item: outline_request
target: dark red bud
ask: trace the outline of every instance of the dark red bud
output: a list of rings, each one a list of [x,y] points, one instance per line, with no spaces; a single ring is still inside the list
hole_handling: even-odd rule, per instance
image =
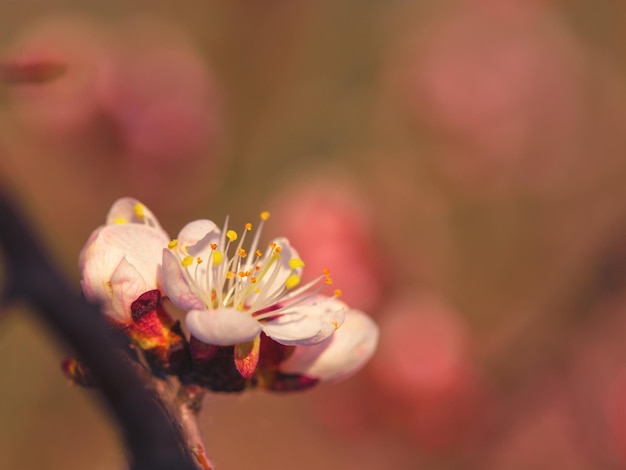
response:
[[[132,319],[137,323],[145,314],[155,310],[159,307],[161,299],[161,292],[156,288],[155,290],[147,291],[135,300],[131,305],[131,311]]]
[[[96,386],[96,383],[88,369],[80,362],[76,358],[70,357],[62,359],[61,368],[64,374],[73,382],[84,387],[92,387]]]
[[[319,381],[319,379],[297,374],[287,374],[278,372],[270,382],[264,384],[263,388],[270,391],[277,392],[289,392],[306,390],[316,385]]]

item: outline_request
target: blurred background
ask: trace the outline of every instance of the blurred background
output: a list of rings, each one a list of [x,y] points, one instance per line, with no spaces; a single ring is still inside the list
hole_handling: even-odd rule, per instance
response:
[[[0,20],[0,58],[23,63],[62,63],[66,73],[48,84],[4,86],[0,91],[0,169],[67,275],[78,284],[77,253],[117,197],[134,196],[150,206],[173,237],[187,220],[206,217],[221,222],[228,213],[237,225],[256,218],[261,209],[272,213],[266,236],[287,235],[314,274],[327,265],[349,304],[372,314],[382,330],[378,352],[366,368],[347,381],[288,396],[254,393],[208,396],[200,419],[209,452],[218,469],[508,469],[626,469],[626,285],[626,3],[604,0],[311,1],[149,2],[94,1],[28,0],[4,3]],[[0,341],[0,469],[124,469],[122,448],[94,393],[69,385],[58,365],[66,350],[25,310],[15,308],[3,315]]]

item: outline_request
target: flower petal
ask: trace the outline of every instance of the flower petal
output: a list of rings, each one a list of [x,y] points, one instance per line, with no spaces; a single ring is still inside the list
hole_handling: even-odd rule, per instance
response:
[[[177,248],[182,256],[189,255],[196,257],[199,256],[205,260],[208,258],[212,250],[210,246],[213,243],[219,244],[221,234],[219,229],[215,223],[207,219],[201,219],[190,222],[183,227],[179,233],[178,238],[178,243]]]
[[[182,267],[178,258],[168,248],[162,249],[162,282],[164,291],[167,296],[175,305],[184,310],[200,309],[204,309],[204,303],[192,288],[192,285],[185,272],[186,268]]]
[[[131,304],[144,293],[150,289],[146,289],[146,284],[143,278],[134,266],[129,263],[124,256],[112,275],[110,281],[112,296],[110,306],[112,310],[103,312],[121,322],[129,322],[131,319]]]
[[[227,346],[249,342],[256,338],[261,332],[261,324],[245,313],[235,309],[223,308],[225,309],[207,310],[191,310],[186,317],[186,324],[187,328],[192,335],[205,343],[220,346]]]
[[[274,263],[269,270],[266,275],[258,279],[255,291],[251,292],[246,298],[246,304],[251,305],[255,305],[255,310],[260,309],[279,300],[281,296],[285,295],[287,289],[286,284],[287,279],[294,273],[300,275],[303,269],[299,267],[294,270],[290,267],[290,261],[294,258],[300,258],[295,249],[290,245],[288,240],[285,237],[273,239],[271,243],[280,248],[280,256]],[[245,266],[244,270],[252,268],[252,259]],[[271,255],[269,249],[265,259]]]
[[[334,333],[343,323],[347,306],[335,298],[318,296],[310,303],[303,303],[281,312],[281,316],[263,324],[263,332],[274,340],[284,345],[311,345],[316,344],[324,340]]]
[[[160,284],[160,272],[161,252],[168,240],[162,233],[148,226],[135,224],[102,226],[94,231],[79,256],[79,265],[82,277],[81,283],[85,294],[89,299],[98,301],[106,306],[111,304],[113,294],[110,283],[112,277],[123,259],[135,269],[134,274],[140,277],[145,285],[145,290],[157,289]],[[104,308],[110,313],[110,309]]]
[[[141,224],[149,226],[165,234],[165,238],[170,238],[164,230],[163,230],[156,217],[148,208],[139,201],[133,198],[127,197],[117,199],[111,207],[107,215],[106,224],[110,225],[126,223]]]
[[[281,249],[280,253],[280,257],[277,261],[279,265],[279,272],[272,284],[272,291],[275,286],[284,286],[287,279],[294,271],[294,270],[289,265],[291,259],[295,258],[299,258],[299,254],[290,244],[287,238],[282,237],[271,240],[274,243]],[[302,272],[302,268],[297,268],[295,271],[299,275]],[[258,287],[262,289],[263,285],[263,281],[261,281]]]
[[[361,369],[374,353],[378,342],[379,332],[378,328],[371,318],[358,310],[349,310],[346,315],[344,324],[330,337],[317,345],[297,347],[294,352],[280,367],[281,372],[299,374],[327,381],[333,381],[345,378]]]

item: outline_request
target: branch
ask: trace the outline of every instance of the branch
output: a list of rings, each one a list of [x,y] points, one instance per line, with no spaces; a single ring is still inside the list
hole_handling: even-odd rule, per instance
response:
[[[187,438],[170,418],[154,392],[149,390],[136,373],[127,358],[128,348],[121,337],[116,337],[107,327],[97,307],[85,301],[67,282],[44,250],[31,229],[0,186],[0,246],[4,251],[6,285],[1,302],[24,300],[34,307],[36,314],[69,346],[76,352],[80,359],[88,368],[99,385],[104,400],[119,426],[129,454],[132,470],[198,470],[187,444]]]

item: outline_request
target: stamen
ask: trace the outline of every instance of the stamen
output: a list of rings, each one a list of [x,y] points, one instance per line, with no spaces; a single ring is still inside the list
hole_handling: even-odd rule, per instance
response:
[[[128,223],[126,219],[122,217],[119,217],[114,220],[114,224],[120,225]]]
[[[140,220],[144,221],[145,219],[145,207],[144,205],[140,203],[136,203],[133,209],[135,214]]]
[[[285,287],[286,285],[287,289],[291,289],[300,283],[301,279],[297,274],[293,274],[289,276],[285,282]]]
[[[280,314],[286,310],[298,305],[315,296],[323,287],[322,285],[313,291],[299,298],[293,298],[292,302],[285,303],[283,307],[259,315],[255,315],[254,318],[257,320],[262,320],[273,317]],[[284,302],[284,298],[280,300]],[[303,289],[298,289],[300,292]]]
[[[303,298],[308,298],[316,294],[325,288],[325,284],[318,285],[314,290],[310,290],[317,284],[320,284],[324,276],[319,276],[314,279],[292,291],[290,291],[281,297],[281,302],[289,302],[290,305],[293,302],[301,295],[307,293],[307,291],[311,291]]]
[[[187,246],[175,254],[184,268],[195,264],[195,274],[185,268],[184,275],[191,282],[193,291],[200,291],[201,297],[209,309],[222,308],[238,309],[246,312],[258,320],[268,319],[282,312],[290,313],[294,306],[313,298],[327,285],[333,283],[329,269],[324,269],[322,275],[303,285],[299,270],[306,266],[303,260],[295,257],[288,260],[282,257],[282,247],[277,241],[269,243],[269,248],[264,252],[257,249],[264,223],[271,215],[265,211],[260,214],[261,221],[256,228],[251,245],[246,238],[247,233],[253,229],[252,223],[246,223],[241,234],[228,228],[227,216],[219,241],[210,244],[211,251],[208,257],[191,256],[187,252]],[[168,244],[168,248],[173,249],[180,246],[177,240],[173,239]],[[333,297],[340,297],[343,293],[338,289],[334,289]],[[205,268],[198,267],[205,262],[209,265]],[[259,315],[254,314],[260,310],[266,312]]]
[[[289,262],[289,267],[293,270],[300,268],[305,266],[305,263],[300,259],[296,258],[292,258]]]
[[[233,230],[228,230],[226,233],[226,237],[232,242],[236,241],[238,237],[237,233]]]

